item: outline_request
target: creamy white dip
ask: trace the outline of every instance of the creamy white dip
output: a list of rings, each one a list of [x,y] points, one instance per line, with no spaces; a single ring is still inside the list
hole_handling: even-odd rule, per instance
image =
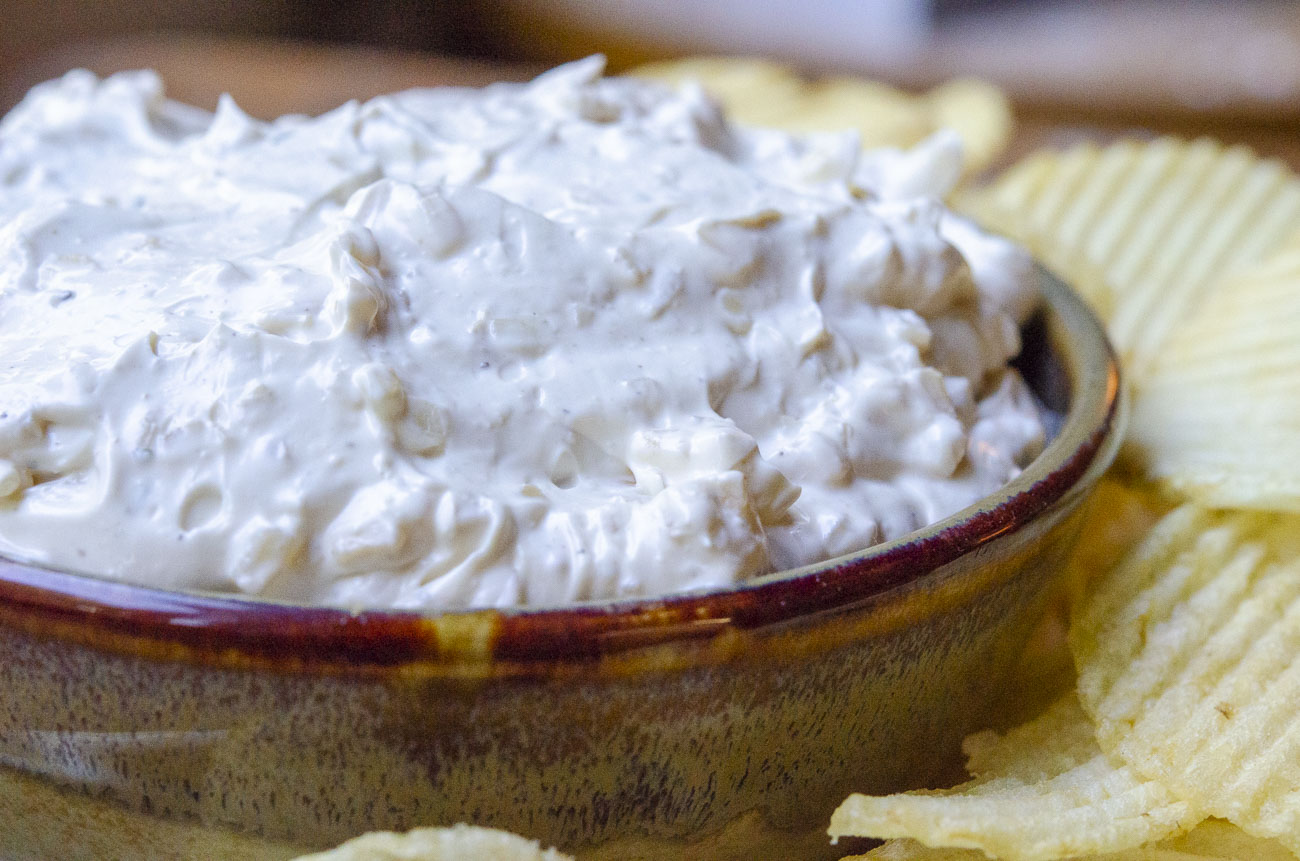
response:
[[[166,100],[154,74],[70,75],[36,88],[0,125],[0,550],[15,557],[157,587],[242,592],[307,603],[410,608],[535,605],[723,586],[891,539],[956,511],[1012,479],[1042,445],[1043,427],[1030,395],[1006,362],[1019,350],[1017,324],[1035,300],[1028,257],[949,214],[938,201],[961,162],[956,138],[938,136],[912,151],[861,152],[853,134],[806,136],[732,128],[703,93],[603,77],[596,58],[559,68],[526,85],[403,92],[315,117],[254,121],[225,99],[213,115]]]

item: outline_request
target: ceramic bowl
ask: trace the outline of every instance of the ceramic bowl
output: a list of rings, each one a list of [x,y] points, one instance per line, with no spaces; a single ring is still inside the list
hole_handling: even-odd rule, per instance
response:
[[[1059,411],[1059,426],[1042,456],[1000,492],[940,523],[888,544],[725,591],[551,609],[447,613],[353,612],[152,590],[0,560],[0,763],[158,817],[218,825],[306,846],[328,846],[368,830],[468,822],[506,828],[591,857],[682,856],[686,845],[802,846],[813,854],[832,854],[823,832],[832,809],[851,791],[881,792],[943,781],[953,776],[962,736],[979,725],[1059,580],[1089,492],[1114,457],[1120,434],[1120,389],[1116,363],[1097,321],[1068,289],[1043,272],[1044,308],[1026,332],[1022,369],[1044,402]]]

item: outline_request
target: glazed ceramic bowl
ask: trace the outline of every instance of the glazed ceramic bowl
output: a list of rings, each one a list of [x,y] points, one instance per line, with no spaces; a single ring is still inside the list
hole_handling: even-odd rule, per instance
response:
[[[978,726],[1058,582],[1089,492],[1113,458],[1120,437],[1120,391],[1115,360],[1095,319],[1068,289],[1043,272],[1044,309],[1027,331],[1024,375],[1060,420],[1044,453],[1007,488],[944,521],[889,544],[724,591],[551,609],[447,613],[350,612],[154,590],[0,561],[0,762],[158,817],[213,824],[308,846],[328,846],[365,831],[464,821],[510,829],[570,851],[600,857],[682,856],[685,844],[791,846],[829,854],[824,831],[831,810],[851,791],[883,792],[951,778],[963,735]]]

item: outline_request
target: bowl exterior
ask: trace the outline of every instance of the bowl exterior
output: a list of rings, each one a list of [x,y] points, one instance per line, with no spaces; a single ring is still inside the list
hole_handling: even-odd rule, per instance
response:
[[[741,633],[728,648],[735,657],[687,668],[657,648],[634,673],[594,667],[557,677],[465,679],[398,674],[370,677],[289,673],[272,667],[216,667],[126,654],[6,627],[0,633],[0,761],[159,816],[197,820],[323,847],[367,831],[466,821],[510,829],[573,851],[636,837],[671,843],[696,839],[750,813],[772,830],[796,835],[822,832],[832,809],[851,791],[880,792],[940,782],[959,775],[959,740],[979,725],[1052,591],[1077,528],[1080,492],[1034,521],[923,580],[857,607],[772,630]],[[789,657],[746,660],[745,653]]]

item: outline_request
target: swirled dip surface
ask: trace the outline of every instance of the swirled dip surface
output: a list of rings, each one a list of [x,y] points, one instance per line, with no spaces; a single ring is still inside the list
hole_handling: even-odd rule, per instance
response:
[[[799,136],[731,128],[703,93],[602,77],[599,58],[557,69],[526,85],[406,92],[312,117],[255,122],[226,99],[213,115],[165,100],[155,75],[74,73],[38,88],[0,124],[0,550],[43,563],[161,587],[244,592],[309,603],[426,608],[554,603],[719,586],[888,540],[956,511],[1008,481],[1041,445],[1043,428],[1023,385],[1005,365],[1018,348],[1017,320],[1034,300],[1026,257],[947,214],[935,198],[958,171],[954,141],[940,136],[914,151],[861,153],[852,135]]]

